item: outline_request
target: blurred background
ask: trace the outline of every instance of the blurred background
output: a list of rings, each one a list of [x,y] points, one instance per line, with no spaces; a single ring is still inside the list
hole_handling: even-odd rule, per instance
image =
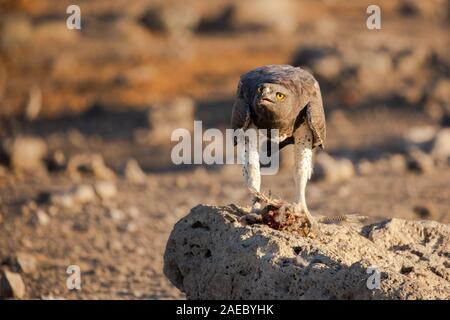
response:
[[[177,128],[192,128],[194,120],[202,120],[204,128],[228,129],[234,95],[240,74],[265,64],[290,64],[310,70],[321,84],[328,127],[326,150],[317,153],[315,174],[307,189],[307,200],[312,213],[321,215],[356,214],[385,218],[430,219],[448,223],[450,219],[450,41],[450,0],[376,0],[381,9],[381,30],[368,30],[366,7],[374,3],[363,0],[217,0],[213,1],[125,0],[70,1],[52,0],[0,0],[0,278],[0,298],[137,299],[184,298],[183,294],[169,284],[162,273],[162,258],[167,238],[174,224],[198,203],[250,205],[250,195],[244,186],[240,166],[175,166],[170,159],[172,131]],[[288,147],[282,150],[282,168],[278,175],[263,178],[263,190],[293,201],[292,150]],[[66,286],[66,267],[77,264],[82,270],[82,290],[68,290]],[[81,30],[68,30],[66,7],[75,3],[81,8]]]

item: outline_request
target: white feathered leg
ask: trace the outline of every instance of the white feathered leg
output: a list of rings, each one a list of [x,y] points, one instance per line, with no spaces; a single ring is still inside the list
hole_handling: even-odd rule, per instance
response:
[[[306,215],[314,231],[317,231],[317,224],[307,208],[306,201],[306,185],[312,174],[313,165],[312,160],[312,148],[313,136],[309,127],[305,122],[296,130],[295,137],[295,144],[294,148],[295,166],[294,177],[296,189],[296,201],[298,209]]]
[[[249,134],[246,136],[242,131],[238,137],[238,144],[244,144],[244,156],[243,173],[246,184],[248,188],[253,189],[259,192],[261,183],[260,166],[258,145],[258,141],[257,130],[253,127],[251,127],[250,130],[255,130],[253,134]],[[253,199],[252,212],[257,212],[260,208],[260,203],[255,199]]]

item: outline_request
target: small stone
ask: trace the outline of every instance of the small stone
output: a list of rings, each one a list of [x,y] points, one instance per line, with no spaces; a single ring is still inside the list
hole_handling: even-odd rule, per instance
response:
[[[401,154],[393,154],[395,155],[391,155],[388,159],[388,163],[390,171],[398,173],[402,173],[406,171],[407,167],[407,161],[405,157]]]
[[[72,194],[73,196],[74,201],[84,204],[94,202],[96,199],[96,194],[93,187],[87,184],[83,184],[78,186],[74,189]]]
[[[141,168],[138,163],[135,159],[130,159],[127,163],[125,169],[125,176],[127,180],[128,181],[132,183],[141,184],[145,184],[147,180],[147,176],[143,170]]]
[[[404,136],[404,140],[405,139],[408,146],[411,146],[423,144],[432,140],[434,136],[435,136],[438,129],[436,126],[417,126],[408,130]]]
[[[107,167],[102,156],[100,155],[94,155],[92,159],[92,169],[96,178],[98,179],[107,180],[115,180],[116,176],[113,170]]]
[[[115,184],[115,183],[108,181],[104,181],[100,182],[95,183],[95,190],[98,195],[101,199],[105,200],[109,199],[113,197],[117,194],[117,188]]]
[[[20,299],[24,298],[26,289],[25,290],[25,285],[20,275],[20,274],[12,272],[6,270],[0,271],[0,298],[13,298]]]
[[[315,73],[319,77],[328,81],[334,81],[340,74],[342,70],[342,63],[341,58],[335,55],[330,55],[316,61],[313,68]]]
[[[48,214],[52,217],[56,216],[57,215],[59,211],[57,207],[53,206],[50,206],[48,209]]]
[[[440,130],[439,130],[436,135],[433,142],[433,146],[431,152],[432,156],[437,160],[441,160],[446,161],[450,156],[450,128],[444,128]]]
[[[373,174],[375,170],[374,166],[369,160],[365,159],[362,159],[358,164],[357,168],[360,175],[368,175]]]
[[[410,152],[408,156],[408,167],[411,171],[415,171],[424,174],[429,173],[434,171],[435,167],[433,158],[429,155],[418,149],[415,149]]]
[[[21,271],[25,273],[32,273],[36,270],[37,262],[35,257],[29,254],[25,253],[18,253],[16,256],[17,265],[19,266]]]
[[[138,218],[141,214],[140,210],[136,207],[131,207],[128,209],[128,213],[130,217],[134,219]]]
[[[111,250],[115,252],[117,252],[122,251],[123,247],[122,243],[121,242],[117,240],[110,241],[108,245],[110,249]]]
[[[118,222],[123,220],[125,218],[125,214],[121,210],[117,209],[111,209],[108,213],[109,217],[114,221]]]
[[[50,222],[50,218],[43,210],[39,209],[40,210],[37,210],[35,214],[36,214],[37,221],[40,225],[45,226],[47,226]]]
[[[126,231],[132,233],[136,232],[138,229],[138,225],[133,222],[129,222],[126,227]]]
[[[323,152],[318,154],[316,158],[318,166],[318,177],[323,179],[328,182],[333,183],[347,181],[354,177],[355,173],[354,167],[352,163],[349,159],[334,159],[329,155]]]
[[[133,233],[137,231],[138,230],[138,226],[135,223],[131,222],[127,222],[129,223],[124,223],[118,226],[119,231]]]
[[[70,177],[75,181],[80,180],[82,176],[80,172],[85,172],[94,175],[97,179],[102,180],[115,180],[116,176],[113,170],[107,167],[102,156],[98,154],[91,155],[89,154],[74,155],[69,161],[67,167],[67,171]]]
[[[59,206],[67,208],[73,207],[74,203],[74,200],[71,194],[65,193],[61,193],[63,194],[53,194],[51,197],[51,201],[55,206]]]
[[[66,164],[66,158],[64,154],[61,150],[56,150],[47,161],[49,170],[52,171],[57,171],[62,170],[65,168]]]
[[[43,160],[47,153],[48,149],[46,142],[41,138],[20,136],[15,139],[12,146],[10,154],[10,160],[12,168],[16,171],[20,171],[33,172],[37,170],[40,171],[45,171],[45,168]]]

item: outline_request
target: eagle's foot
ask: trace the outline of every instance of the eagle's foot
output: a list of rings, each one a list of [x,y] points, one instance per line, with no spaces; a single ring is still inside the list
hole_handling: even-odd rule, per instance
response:
[[[259,200],[255,198],[253,200],[253,204],[250,212],[253,213],[259,214],[261,211],[261,204]]]
[[[298,216],[302,216],[305,217],[309,225],[309,230],[308,234],[312,234],[316,236],[318,236],[321,234],[317,220],[314,218],[306,207],[300,204],[297,204],[294,209],[294,214]]]

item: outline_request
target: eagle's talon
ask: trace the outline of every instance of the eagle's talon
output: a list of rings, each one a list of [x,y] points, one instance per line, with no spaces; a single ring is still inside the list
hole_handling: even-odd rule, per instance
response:
[[[261,211],[261,203],[257,200],[255,199],[254,201],[250,212],[253,213],[259,214]]]
[[[309,234],[313,234],[317,236],[321,234],[318,223],[314,217],[311,214],[308,209],[301,205],[302,204],[297,204],[294,209],[295,214],[299,216],[304,216],[306,219],[309,225],[310,231],[309,229]]]

